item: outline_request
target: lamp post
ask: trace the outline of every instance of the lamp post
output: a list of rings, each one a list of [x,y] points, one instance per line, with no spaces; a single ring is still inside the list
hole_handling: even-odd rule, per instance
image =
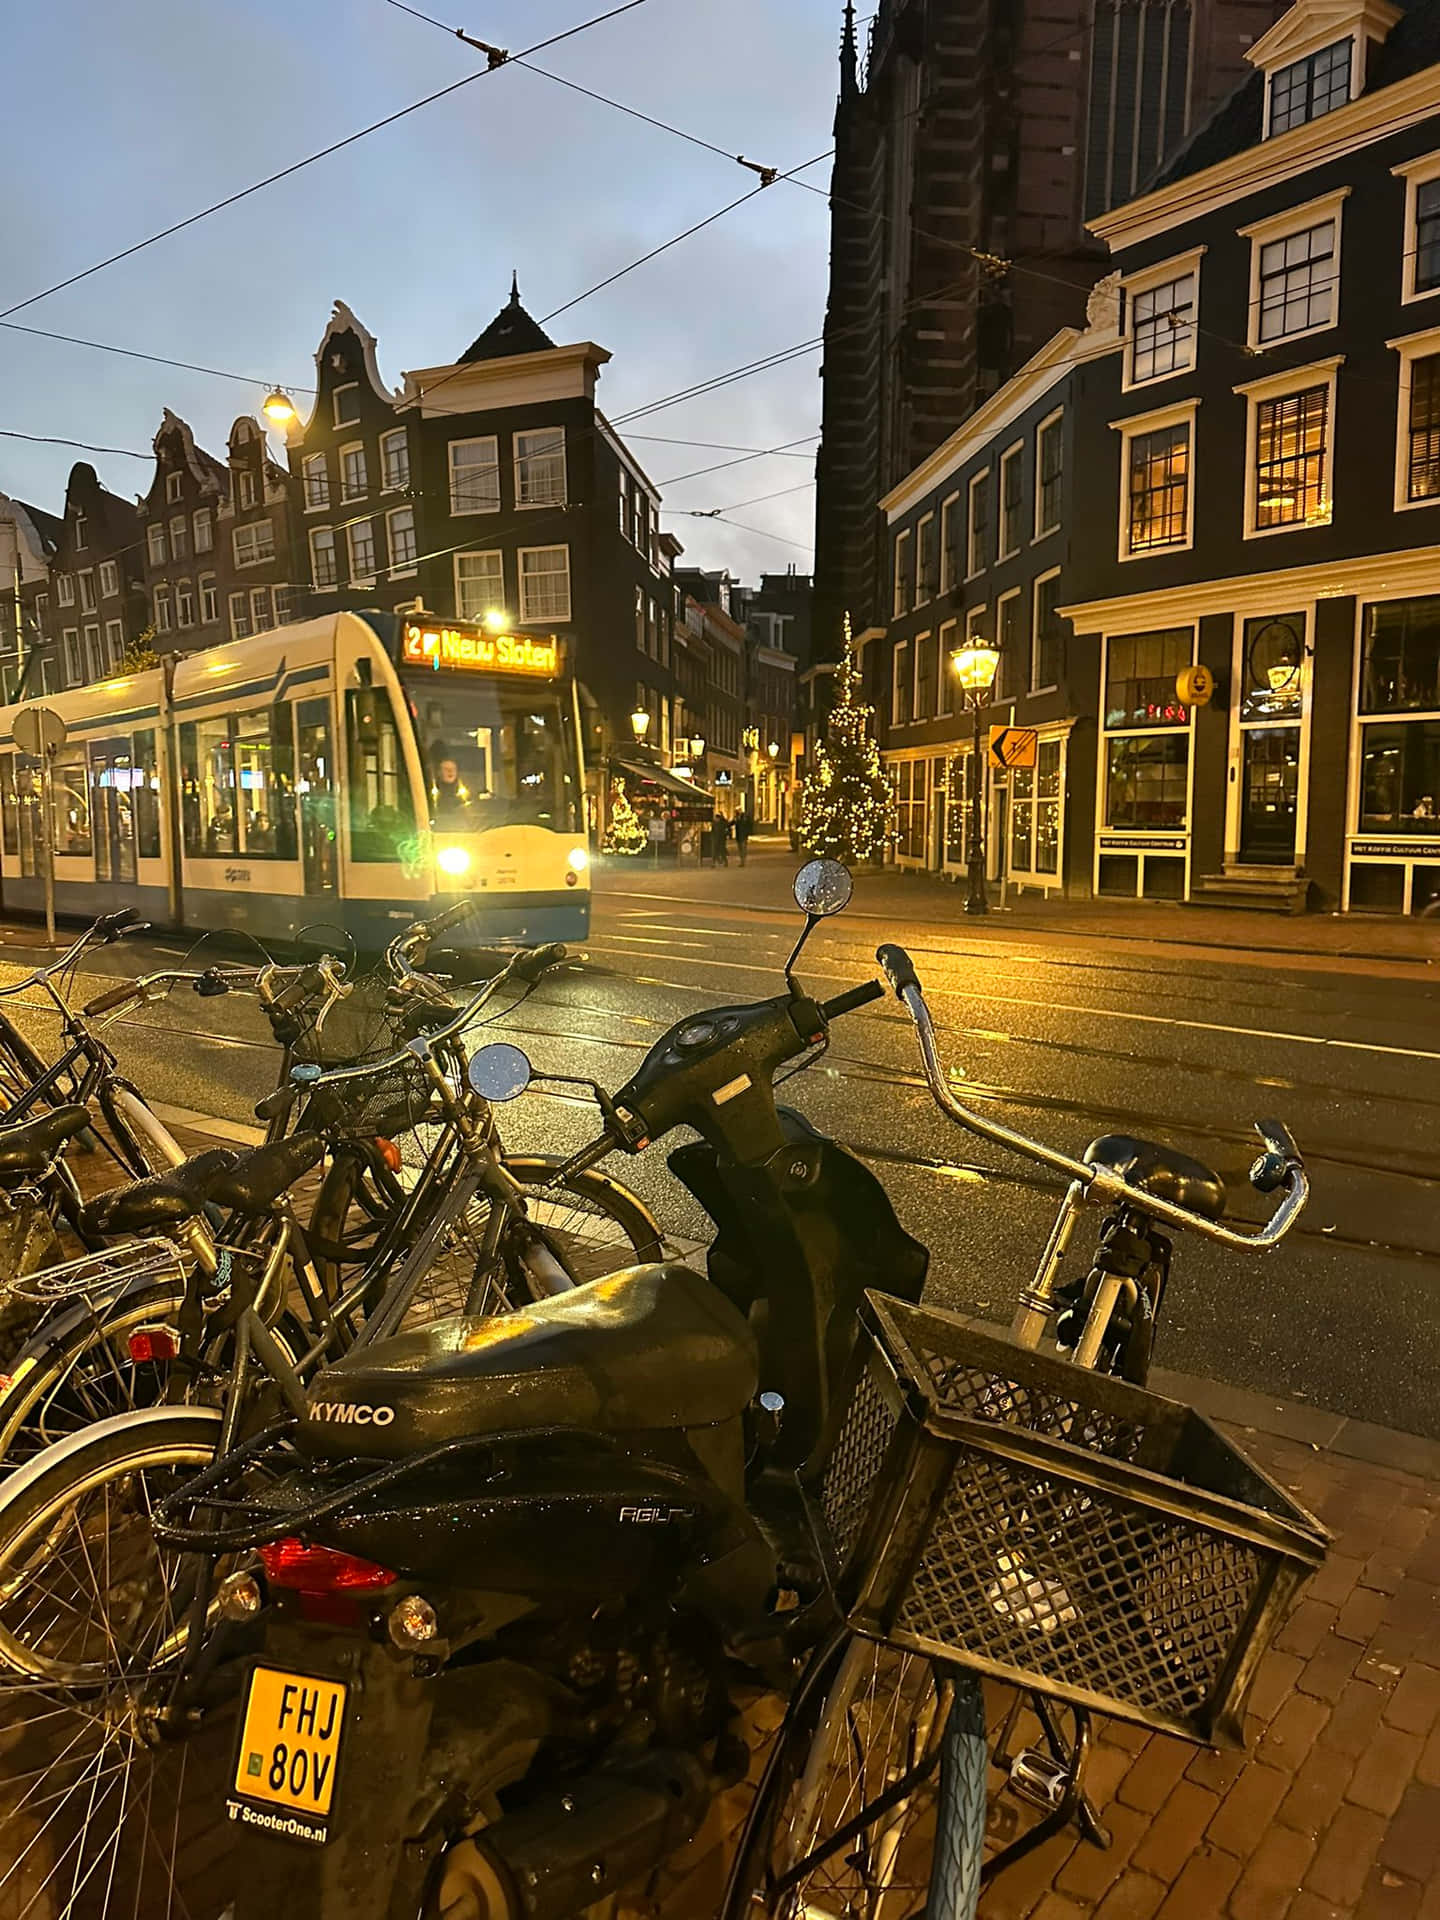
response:
[[[951,653],[951,662],[961,687],[972,708],[973,726],[971,798],[968,841],[968,891],[964,909],[967,915],[982,915],[989,912],[986,884],[983,812],[983,781],[981,712],[988,702],[1001,658],[996,647],[976,633]]]
[[[630,713],[630,723],[636,746],[644,744],[650,725],[650,714],[645,708],[638,706]]]

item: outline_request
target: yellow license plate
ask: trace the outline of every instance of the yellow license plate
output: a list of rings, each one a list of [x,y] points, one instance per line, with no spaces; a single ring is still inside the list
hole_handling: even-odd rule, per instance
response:
[[[310,1839],[324,1839],[333,1799],[347,1693],[346,1684],[257,1665],[250,1679],[232,1793],[275,1813],[233,1808],[231,1816],[249,1824]]]

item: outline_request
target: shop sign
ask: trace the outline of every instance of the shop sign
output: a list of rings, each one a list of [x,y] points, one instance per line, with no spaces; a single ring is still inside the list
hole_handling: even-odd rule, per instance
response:
[[[1409,840],[1402,842],[1352,841],[1350,850],[1353,857],[1381,857],[1393,859],[1412,859],[1435,860],[1440,859],[1440,841]]]
[[[1206,706],[1215,693],[1215,678],[1211,669],[1203,663],[1197,663],[1181,670],[1176,679],[1176,691],[1178,700],[1185,706]]]
[[[495,633],[478,626],[444,625],[406,621],[402,631],[402,659],[405,664],[431,668],[475,672],[492,672],[551,678],[559,673],[559,640],[554,636],[533,637],[528,635]]]
[[[1101,851],[1120,851],[1151,852],[1160,851],[1185,852],[1186,840],[1182,837],[1145,837],[1100,835],[1098,843]]]

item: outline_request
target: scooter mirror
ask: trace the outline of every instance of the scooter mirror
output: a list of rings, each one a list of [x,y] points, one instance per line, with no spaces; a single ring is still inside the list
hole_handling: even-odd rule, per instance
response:
[[[531,1063],[523,1051],[512,1043],[496,1042],[479,1049],[471,1057],[467,1068],[469,1084],[476,1093],[491,1103],[502,1103],[515,1099],[527,1089],[531,1078]]]
[[[816,918],[828,917],[843,910],[851,898],[853,887],[851,875],[842,863],[829,859],[815,859],[802,866],[795,877],[793,892],[797,904],[806,914]]]

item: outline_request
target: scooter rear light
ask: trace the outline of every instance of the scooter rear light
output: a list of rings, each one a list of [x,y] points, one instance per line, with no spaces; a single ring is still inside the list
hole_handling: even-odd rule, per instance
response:
[[[314,1595],[375,1591],[394,1584],[397,1574],[363,1558],[321,1546],[308,1546],[297,1537],[287,1537],[259,1549],[266,1576],[272,1585]]]
[[[174,1334],[166,1327],[137,1328],[129,1335],[127,1345],[131,1360],[138,1363],[168,1362],[176,1357],[177,1343]]]

